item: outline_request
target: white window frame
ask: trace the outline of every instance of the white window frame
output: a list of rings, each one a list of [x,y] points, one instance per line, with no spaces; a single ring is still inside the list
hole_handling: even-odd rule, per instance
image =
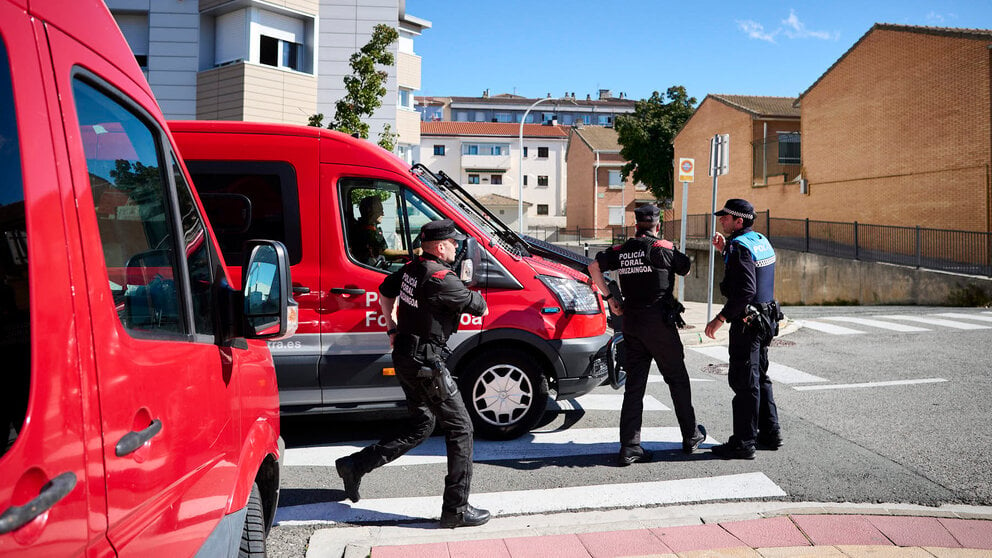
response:
[[[608,206],[609,215],[608,220],[608,225],[613,226],[624,226],[624,210],[623,206]]]
[[[620,170],[608,170],[608,189],[613,190],[619,190],[623,189],[623,183]],[[615,177],[616,181],[613,181]]]

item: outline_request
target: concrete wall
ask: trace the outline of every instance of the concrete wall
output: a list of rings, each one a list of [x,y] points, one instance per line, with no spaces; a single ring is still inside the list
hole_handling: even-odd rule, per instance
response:
[[[814,254],[784,250],[776,250],[777,257],[775,290],[777,300],[788,305],[811,304],[854,303],[865,305],[892,304],[945,305],[953,293],[971,285],[982,288],[987,293],[992,293],[992,278],[958,275],[903,266],[827,257]],[[693,266],[687,279],[685,292],[687,300],[705,302],[707,298],[708,252],[706,244],[701,241],[689,241],[688,252],[693,261]],[[719,293],[719,283],[725,274],[721,255],[716,254],[714,272],[714,313],[726,301]]]

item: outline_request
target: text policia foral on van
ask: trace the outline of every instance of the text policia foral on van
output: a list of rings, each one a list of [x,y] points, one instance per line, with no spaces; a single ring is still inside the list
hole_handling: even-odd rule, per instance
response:
[[[365,313],[365,326],[368,327],[375,325],[385,330],[386,326],[385,316],[381,314],[379,302],[379,293],[376,291],[367,291],[365,294],[365,305],[367,309]],[[462,314],[459,322],[460,326],[478,326],[480,329],[482,325],[482,317],[474,316],[467,314]],[[411,296],[404,290],[407,286],[405,283],[401,288],[400,297]],[[415,299],[412,303],[416,303]]]
[[[640,273],[647,273],[652,271],[651,267],[644,264],[646,253],[642,250],[637,252],[620,254],[620,268],[617,274],[622,275]]]

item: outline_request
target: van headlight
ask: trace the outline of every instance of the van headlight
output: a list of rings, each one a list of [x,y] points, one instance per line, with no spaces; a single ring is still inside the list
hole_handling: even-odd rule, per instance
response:
[[[562,278],[543,275],[537,276],[551,292],[555,295],[565,312],[580,314],[596,314],[600,312],[600,306],[595,294],[589,285],[572,279]]]

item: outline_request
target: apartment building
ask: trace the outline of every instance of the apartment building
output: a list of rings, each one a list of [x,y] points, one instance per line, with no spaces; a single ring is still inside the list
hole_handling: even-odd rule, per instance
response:
[[[105,0],[139,62],[167,118],[174,119],[221,119],[306,124],[310,115],[323,112],[327,123],[334,115],[334,104],[345,94],[343,78],[351,73],[348,58],[368,42],[374,25],[384,23],[395,27],[401,36],[393,48],[397,63],[389,69],[383,106],[370,117],[370,139],[375,141],[387,123],[397,135],[397,153],[409,160],[419,142],[419,114],[414,110],[413,93],[420,87],[421,59],[414,53],[413,41],[422,31],[431,27],[430,22],[405,13],[405,0]]]
[[[461,184],[476,197],[497,205],[489,207],[514,229],[518,228],[517,205],[522,198],[524,205],[524,227],[564,226],[567,183],[565,155],[568,138],[567,129],[561,126],[530,124],[523,124],[523,150],[520,144],[520,124],[481,122],[421,122],[421,141],[419,161],[433,171],[443,171]]]
[[[653,194],[642,184],[635,184],[631,177],[621,180],[621,167],[627,162],[620,154],[621,147],[615,129],[601,126],[578,126],[570,129],[566,154],[568,185],[566,227],[572,229],[604,229],[615,227],[632,226],[634,222],[633,210],[642,205],[655,202]]]
[[[558,124],[569,126],[574,124],[612,126],[617,115],[634,112],[635,102],[622,93],[615,97],[609,89],[600,89],[596,99],[587,94],[584,99],[576,97],[575,93],[565,93],[562,97],[554,98],[549,94],[544,98],[528,98],[508,93],[491,95],[487,89],[481,97],[417,97],[417,108],[423,121],[486,122],[509,123],[520,123],[526,112],[526,123],[550,123],[554,121]]]

